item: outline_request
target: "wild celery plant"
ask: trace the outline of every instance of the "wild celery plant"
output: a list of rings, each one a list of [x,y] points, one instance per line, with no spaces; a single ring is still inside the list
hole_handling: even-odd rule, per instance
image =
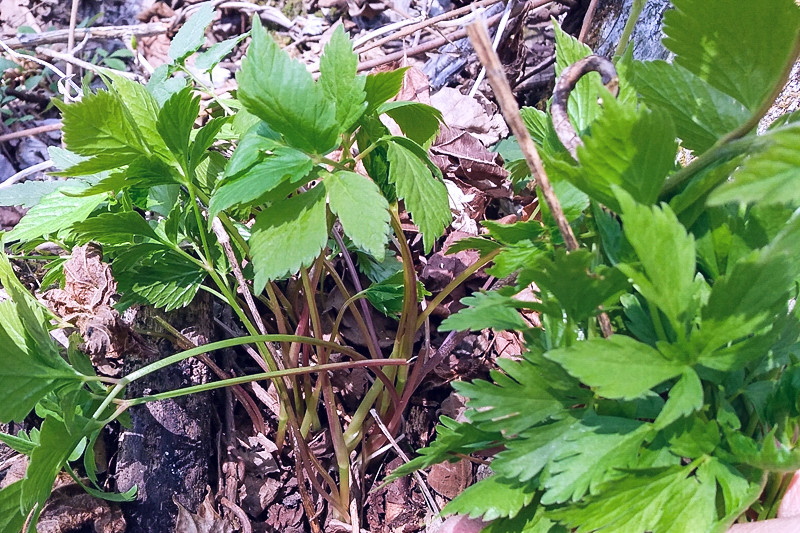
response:
[[[772,517],[794,471],[800,468],[800,315],[795,305],[800,277],[800,113],[784,115],[760,136],[754,130],[786,81],[800,51],[800,8],[794,1],[676,0],[664,18],[665,45],[675,54],[674,63],[633,61],[630,52],[618,60],[620,91],[617,100],[603,87],[597,73],[583,77],[572,93],[568,112],[583,141],[575,162],[560,143],[549,114],[528,108],[522,114],[582,247],[566,254],[551,217],[504,226],[489,224],[490,239],[464,243],[482,250],[500,250],[490,272],[501,278],[516,273],[516,286],[468,297],[468,308],[444,321],[442,329],[513,329],[524,332],[527,350],[520,360],[499,359],[490,380],[454,384],[468,400],[465,423],[443,418],[436,441],[394,476],[480,450],[503,446],[491,461],[492,475],[469,488],[447,505],[444,513],[462,513],[492,521],[485,532],[723,532],[734,522]],[[557,73],[590,53],[589,49],[557,29]],[[602,338],[595,320],[602,308],[609,314],[615,334]],[[539,312],[542,328],[528,328],[517,309]],[[538,289],[538,302],[517,300],[514,295],[531,284]],[[694,153],[685,168],[675,164],[678,146]],[[523,180],[527,169],[517,162],[510,167]]]
[[[428,160],[427,149],[439,131],[441,113],[419,102],[389,102],[399,91],[405,70],[357,76],[357,58],[341,27],[335,30],[321,58],[319,81],[281,50],[255,18],[248,52],[238,76],[237,99],[220,99],[210,90],[212,118],[196,129],[201,99],[177,72],[193,74],[184,61],[203,44],[203,33],[214,13],[205,3],[178,33],[169,52],[173,63],[157,70],[147,87],[108,73],[107,88],[61,108],[66,149],[51,152],[66,179],[54,193],[36,184],[22,184],[13,191],[30,210],[15,228],[3,236],[4,242],[28,249],[47,239],[68,249],[88,242],[99,243],[118,283],[121,308],[140,303],[171,311],[188,304],[203,289],[230,306],[249,335],[188,350],[156,362],[119,379],[97,377],[86,357],[73,344],[65,360],[48,334],[51,316],[21,287],[5,257],[0,262],[0,279],[11,299],[1,303],[0,342],[4,349],[0,371],[0,421],[22,421],[33,409],[45,419],[40,428],[18,436],[0,435],[0,439],[31,458],[26,478],[0,491],[0,533],[16,532],[28,518],[32,528],[58,472],[91,447],[103,427],[134,405],[254,380],[273,379],[282,403],[277,443],[289,432],[305,465],[318,464],[303,444],[310,431],[320,429],[319,408],[324,404],[339,471],[338,483],[324,469],[319,471],[331,509],[342,519],[349,520],[350,453],[364,440],[366,416],[374,406],[387,418],[401,410],[415,334],[428,315],[418,309],[420,293],[411,253],[400,226],[398,201],[402,199],[429,250],[451,219],[442,173]],[[241,344],[254,344],[266,372],[138,398],[125,398],[125,388],[131,381],[194,355]],[[368,366],[378,376],[347,426],[342,428],[327,372],[354,366]],[[365,296],[399,317],[397,338],[391,353],[384,357],[366,308],[353,305]],[[347,300],[331,330],[323,328],[315,298],[327,276]],[[369,357],[339,343],[338,328],[344,312],[352,312],[368,345]],[[332,265],[329,250],[344,254],[353,286],[360,287],[351,252],[375,284],[353,295]],[[194,66],[211,69],[239,40],[230,40],[200,54]],[[289,298],[274,281],[293,275],[303,287],[296,297]],[[85,472],[95,486],[86,489],[99,495],[92,452],[84,454]],[[391,135],[379,116],[390,116],[405,135]],[[391,234],[402,262],[386,256]],[[332,352],[351,358],[353,362],[329,363]],[[262,308],[270,311],[269,331],[261,318]],[[58,279],[57,263],[46,281]],[[101,496],[128,499],[134,494]]]

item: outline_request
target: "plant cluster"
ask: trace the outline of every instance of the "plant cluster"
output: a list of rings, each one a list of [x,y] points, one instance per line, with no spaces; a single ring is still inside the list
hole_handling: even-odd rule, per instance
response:
[[[365,458],[386,441],[380,432],[367,433],[373,409],[395,432],[416,382],[409,366],[415,334],[428,318],[418,303],[425,293],[416,280],[412,252],[400,226],[400,200],[421,234],[427,251],[452,219],[441,171],[430,160],[426,151],[440,130],[441,114],[422,103],[392,101],[402,85],[404,70],[357,76],[357,58],[342,28],[335,30],[321,58],[319,80],[280,49],[255,18],[247,57],[243,60],[235,99],[214,98],[201,120],[201,98],[187,79],[186,58],[200,49],[213,14],[210,2],[199,9],[176,36],[169,52],[174,61],[155,73],[146,87],[107,71],[107,87],[72,104],[61,104],[65,149],[51,149],[51,155],[67,180],[54,185],[31,182],[10,188],[7,193],[31,210],[2,240],[25,252],[48,240],[67,250],[89,243],[101,246],[119,290],[118,310],[140,303],[168,311],[188,305],[202,289],[230,306],[247,335],[191,349],[153,363],[120,378],[98,376],[74,337],[65,359],[49,334],[54,316],[24,290],[5,255],[0,258],[0,281],[11,299],[0,302],[0,343],[2,347],[0,421],[21,421],[34,411],[43,421],[40,428],[16,435],[0,434],[0,440],[30,458],[26,478],[0,490],[0,532],[9,533],[36,522],[57,474],[82,456],[89,492],[113,500],[135,496],[101,493],[92,448],[105,424],[125,420],[126,409],[144,403],[257,380],[273,379],[281,404],[276,443],[290,442],[335,515],[349,521],[351,453],[360,448]],[[124,397],[127,384],[186,358],[245,343],[254,346],[262,373],[134,398]],[[328,371],[367,366],[377,377],[344,428]],[[308,449],[306,439],[325,424],[332,437],[339,480],[333,478]],[[398,320],[398,332],[390,354],[383,355],[365,301]],[[322,322],[317,297],[325,283],[334,284],[346,300],[332,326]],[[344,314],[351,312],[369,346],[366,356],[340,342],[339,329]],[[199,54],[194,66],[211,70],[242,38],[235,38]],[[50,262],[42,286],[64,281],[63,257]],[[346,258],[349,286],[331,262],[340,254]],[[389,116],[405,135],[392,135],[380,117]],[[489,261],[489,257],[468,270],[461,280]],[[373,283],[361,290],[361,272]],[[275,283],[289,276],[296,281],[292,286]],[[330,362],[333,353],[353,361]]]
[[[393,475],[500,446],[491,461],[492,475],[467,489],[446,507],[445,513],[461,513],[491,521],[485,532],[723,532],[734,522],[772,517],[794,471],[800,467],[800,343],[800,315],[795,305],[800,277],[800,187],[800,113],[784,115],[759,136],[756,127],[777,96],[800,52],[800,8],[791,0],[743,3],[732,0],[676,0],[664,20],[665,44],[675,55],[673,62],[638,62],[629,53],[617,58],[620,94],[615,99],[595,72],[583,77],[571,93],[569,115],[582,140],[575,160],[561,143],[550,113],[524,108],[523,117],[582,247],[567,254],[544,202],[542,220],[505,225],[487,224],[490,238],[471,239],[462,246],[498,253],[489,272],[500,278],[516,273],[515,285],[465,298],[469,307],[444,321],[440,330],[496,328],[523,331],[528,352],[518,361],[500,359],[490,381],[454,384],[468,400],[465,423],[443,417],[436,441]],[[557,29],[557,74],[592,52]],[[518,313],[521,308],[539,313],[543,328],[529,328]],[[604,339],[596,322],[602,310],[608,313],[615,333]],[[538,302],[523,301],[514,296],[532,283],[538,290]],[[527,180],[527,166],[521,161],[509,164],[518,180]],[[679,150],[691,152],[689,165],[678,165]]]

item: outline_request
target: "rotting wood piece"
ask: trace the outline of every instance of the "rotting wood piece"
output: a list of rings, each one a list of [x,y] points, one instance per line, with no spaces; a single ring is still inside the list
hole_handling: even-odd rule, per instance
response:
[[[209,481],[209,464],[213,443],[210,419],[210,393],[200,393],[179,398],[155,402],[135,407],[130,410],[132,428],[124,429],[120,439],[116,478],[118,490],[124,491],[136,485],[138,489],[137,500],[123,506],[129,526],[128,533],[148,533],[173,531],[178,509],[173,502],[173,497],[188,509],[193,510],[203,501]],[[134,397],[205,383],[210,376],[207,367],[196,359],[191,358],[131,383],[127,396]],[[206,344],[212,335],[211,319],[212,315],[210,297],[201,291],[190,306],[171,313],[166,317],[167,321],[197,344]],[[160,330],[149,309],[143,307],[135,321],[135,326],[148,330]],[[157,343],[158,359],[181,350],[166,339]],[[126,374],[152,361],[134,360],[126,360]]]

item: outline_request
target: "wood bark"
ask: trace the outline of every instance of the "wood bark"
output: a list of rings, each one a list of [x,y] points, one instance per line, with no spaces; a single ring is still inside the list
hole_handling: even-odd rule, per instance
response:
[[[600,0],[585,42],[598,54],[610,58],[613,54],[629,16],[633,0]],[[660,43],[663,36],[661,31],[664,13],[672,6],[669,0],[647,0],[643,11],[638,20],[631,38],[634,48],[634,58],[640,60],[670,59],[670,52]]]
[[[132,427],[123,430],[120,439],[116,478],[118,490],[124,491],[135,485],[139,488],[137,500],[123,507],[129,525],[127,533],[162,533],[174,531],[177,509],[174,499],[190,510],[195,510],[203,499],[209,482],[209,468],[213,447],[211,428],[211,399],[208,392],[141,405],[130,409]],[[198,360],[191,358],[138,380],[130,385],[127,397],[136,397],[204,383],[208,381],[208,369]],[[206,293],[200,292],[190,306],[167,315],[164,319],[196,344],[205,344],[210,340],[212,329],[211,321],[212,313],[210,299]],[[163,340],[156,344],[152,360],[126,360],[126,374],[152,361],[182,351],[169,341]],[[141,309],[135,323],[137,327],[152,331],[164,331],[153,319],[153,311]]]

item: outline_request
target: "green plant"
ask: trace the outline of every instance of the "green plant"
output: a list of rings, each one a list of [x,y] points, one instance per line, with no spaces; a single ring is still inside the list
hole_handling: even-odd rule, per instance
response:
[[[429,315],[418,307],[425,290],[416,281],[412,253],[399,224],[400,198],[420,231],[427,251],[451,219],[442,173],[430,162],[426,150],[438,132],[442,116],[434,108],[415,102],[389,102],[400,89],[405,70],[357,76],[357,58],[342,28],[335,30],[322,56],[318,81],[277,46],[255,18],[250,47],[238,76],[237,99],[215,99],[204,126],[195,128],[201,109],[199,97],[183,78],[171,77],[203,43],[203,29],[211,22],[211,4],[205,4],[178,33],[169,52],[175,62],[155,74],[146,88],[109,72],[106,90],[84,96],[80,102],[60,105],[66,149],[50,151],[65,180],[55,192],[32,182],[9,188],[16,202],[32,208],[3,241],[27,251],[47,239],[67,249],[90,242],[100,244],[119,287],[119,308],[142,303],[169,311],[189,304],[202,289],[231,307],[248,336],[213,343],[173,355],[118,379],[97,376],[74,340],[66,361],[48,334],[52,317],[17,282],[7,258],[0,259],[0,280],[11,298],[0,304],[0,343],[6,351],[0,373],[0,421],[23,420],[33,409],[45,419],[38,431],[16,436],[0,434],[0,439],[31,458],[26,478],[0,491],[0,532],[16,532],[27,517],[33,526],[57,473],[83,454],[85,474],[96,484],[92,447],[103,426],[122,417],[128,408],[143,403],[263,379],[273,379],[282,405],[276,442],[282,445],[288,431],[305,468],[317,470],[311,476],[337,516],[349,521],[350,454],[362,445],[365,459],[386,440],[380,433],[368,434],[367,413],[376,408],[394,430],[416,383],[409,371],[414,336]],[[194,355],[241,344],[254,344],[263,373],[137,398],[123,398],[130,382]],[[345,428],[341,424],[327,371],[367,366],[378,376]],[[338,468],[338,482],[316,461],[303,440],[321,426],[319,410],[325,410]],[[398,332],[390,355],[383,355],[370,319],[364,297],[398,319]],[[331,328],[322,323],[316,297],[328,278],[347,300]],[[340,343],[338,328],[345,312],[351,312],[368,343],[369,357]],[[344,255],[356,294],[352,294],[330,262],[336,254]],[[230,44],[203,52],[209,69],[234,47]],[[351,252],[374,283],[362,291]],[[379,116],[390,116],[406,135],[392,136]],[[59,281],[61,261],[55,261],[43,284]],[[401,261],[386,252],[392,232]],[[285,292],[275,281],[288,277],[298,282]],[[460,281],[492,259],[490,254],[455,281]],[[329,362],[333,352],[354,360],[341,363]],[[269,322],[262,320],[262,309],[270,310]],[[452,284],[436,298],[444,298],[456,284]],[[134,495],[101,495],[108,498],[129,498]],[[99,495],[99,485],[86,490]]]
[[[502,445],[491,461],[492,474],[450,501],[444,512],[469,514],[493,521],[484,532],[724,532],[733,522],[773,517],[794,470],[800,469],[800,358],[800,315],[794,304],[800,279],[800,193],[800,114],[785,115],[759,136],[753,131],[782,88],[800,52],[800,8],[791,0],[743,3],[732,0],[677,0],[665,17],[666,46],[675,54],[674,62],[637,62],[627,53],[618,59],[619,95],[615,99],[594,72],[582,78],[572,92],[567,109],[582,141],[575,161],[560,141],[550,114],[527,108],[522,114],[581,246],[569,254],[544,201],[542,220],[488,226],[491,238],[463,244],[483,250],[500,250],[489,272],[500,278],[515,274],[513,286],[468,297],[469,308],[445,320],[440,329],[515,329],[524,332],[528,352],[518,361],[500,360],[490,380],[454,384],[468,400],[465,424],[443,417],[437,440],[392,476]],[[592,52],[557,29],[557,69],[559,73]],[[596,321],[604,308],[616,333],[603,339]],[[517,309],[538,312],[543,328],[527,328]],[[516,300],[515,294],[532,284],[537,290],[538,302]],[[683,168],[675,163],[679,146],[694,155]],[[527,179],[524,161],[509,164],[517,179]]]

